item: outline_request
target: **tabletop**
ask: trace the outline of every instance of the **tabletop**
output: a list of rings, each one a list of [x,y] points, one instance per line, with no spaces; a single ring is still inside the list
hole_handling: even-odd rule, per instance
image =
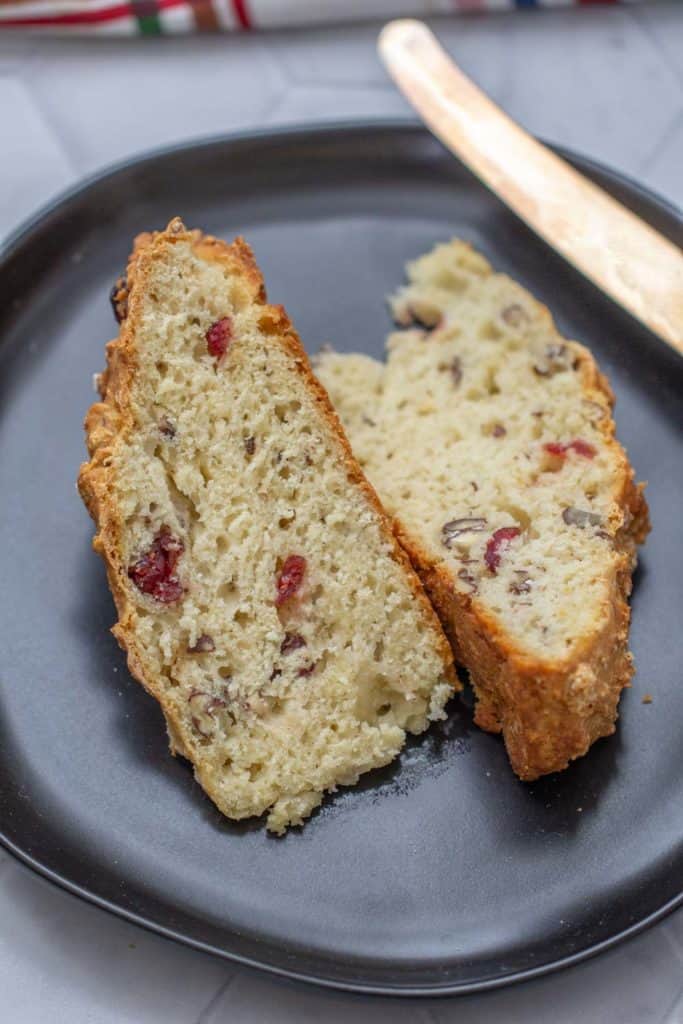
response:
[[[297,1024],[322,1019],[337,1024],[360,1017],[365,1024],[458,1024],[598,1021],[605,1024],[683,1024],[683,910],[614,950],[567,971],[524,985],[460,999],[414,1000],[369,999],[297,985],[244,969],[163,940],[54,889],[0,852],[0,990],[4,1019],[21,1024],[145,1024],[163,1020],[165,1024]],[[378,24],[234,36],[126,40],[22,37],[6,33],[0,39],[0,119],[4,151],[0,167],[0,240],[48,199],[83,176],[145,149],[194,137],[259,126],[404,115],[409,111],[378,63],[374,50]],[[678,204],[683,200],[683,4],[677,2],[618,8],[534,11],[432,19],[431,23],[466,72],[528,130],[623,170]]]

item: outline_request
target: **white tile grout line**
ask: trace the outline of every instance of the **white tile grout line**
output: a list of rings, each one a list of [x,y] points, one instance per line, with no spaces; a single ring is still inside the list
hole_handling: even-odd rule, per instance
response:
[[[208,1002],[200,1012],[194,1023],[195,1024],[208,1024],[210,1015],[216,1007],[224,994],[237,976],[237,972],[233,972],[221,983]]]

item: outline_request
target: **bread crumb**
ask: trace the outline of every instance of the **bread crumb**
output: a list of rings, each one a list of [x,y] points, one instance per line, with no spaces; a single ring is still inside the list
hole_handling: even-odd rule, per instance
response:
[[[653,703],[653,699],[652,695],[648,693],[648,694],[643,695],[641,702],[641,703],[646,704],[651,704]]]

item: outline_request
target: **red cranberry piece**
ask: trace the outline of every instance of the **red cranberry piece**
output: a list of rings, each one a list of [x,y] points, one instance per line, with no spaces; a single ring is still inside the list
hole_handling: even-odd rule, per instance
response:
[[[596,448],[591,444],[581,439],[576,439],[569,443],[568,448],[574,450],[576,454],[586,458],[592,459],[596,453]]]
[[[487,543],[484,556],[485,563],[491,572],[495,574],[499,565],[501,560],[502,550],[515,538],[520,535],[521,530],[517,527],[504,527],[495,531]]]
[[[298,591],[303,581],[306,568],[306,559],[299,555],[292,554],[287,557],[276,579],[276,605],[281,605]]]
[[[285,655],[289,654],[303,647],[307,646],[306,640],[300,634],[287,632],[280,646],[280,654]]]
[[[311,675],[315,670],[317,666],[317,662],[313,662],[307,666],[301,668],[297,673],[297,677],[307,677]]]
[[[233,332],[232,321],[230,317],[225,317],[215,322],[207,331],[205,335],[209,354],[218,360],[222,358],[226,352],[233,338]]]
[[[548,442],[543,445],[544,450],[550,454],[559,457],[564,458],[569,450],[573,450],[576,454],[586,458],[592,459],[596,453],[596,448],[591,444],[582,439],[576,439],[569,442]]]
[[[128,570],[128,576],[141,592],[150,596],[161,603],[170,604],[178,600],[183,594],[183,587],[175,573],[176,566],[184,550],[184,545],[180,539],[173,537],[168,527],[162,527],[150,547]]]

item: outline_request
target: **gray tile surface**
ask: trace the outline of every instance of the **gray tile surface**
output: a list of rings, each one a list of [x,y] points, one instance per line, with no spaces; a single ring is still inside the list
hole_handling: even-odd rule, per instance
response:
[[[0,1018],[19,1024],[48,1021],[52,1024],[142,1024],[159,1021],[182,1024],[284,1024],[323,1020],[402,1024],[478,1024],[483,1021],[632,1024],[683,1024],[683,911],[616,950],[568,972],[486,996],[428,1002],[369,1000],[299,987],[236,968],[159,939],[46,886],[0,852]],[[0,37],[0,119],[4,144],[0,172],[0,238],[42,203],[81,176],[145,148],[244,127],[300,121],[395,115],[408,113],[374,56],[375,25],[229,38],[111,41]],[[672,3],[620,9],[592,9],[435,20],[434,24],[461,65],[528,129],[584,152],[638,178],[680,204],[683,195],[683,4]]]

